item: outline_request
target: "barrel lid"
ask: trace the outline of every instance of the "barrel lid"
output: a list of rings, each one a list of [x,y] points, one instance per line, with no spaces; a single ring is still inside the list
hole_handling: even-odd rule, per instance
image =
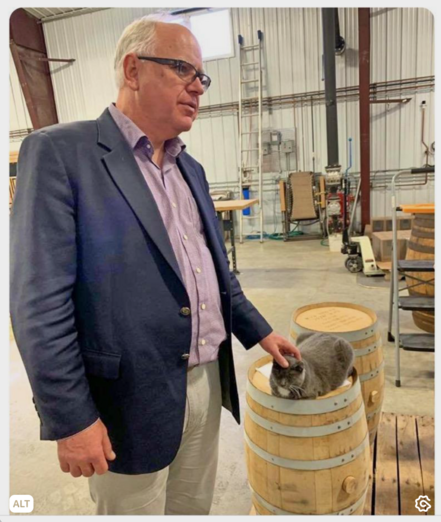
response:
[[[435,212],[435,204],[433,203],[427,203],[423,204],[405,205],[400,205],[400,209],[405,212],[415,214],[434,214]]]
[[[370,335],[376,328],[377,318],[376,314],[370,309],[356,304],[340,302],[323,302],[302,307],[298,309],[293,313],[292,320],[292,325],[298,334],[305,332],[317,332],[328,333],[336,335],[341,335],[349,340],[363,339],[366,335]]]

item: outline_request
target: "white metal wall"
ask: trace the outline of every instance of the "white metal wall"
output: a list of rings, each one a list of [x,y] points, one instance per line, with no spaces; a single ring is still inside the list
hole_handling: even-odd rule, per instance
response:
[[[58,114],[61,122],[96,118],[108,104],[117,97],[113,79],[113,54],[116,43],[124,27],[133,20],[157,9],[118,8],[47,23],[44,28],[49,57],[76,58],[74,65],[51,64]],[[264,97],[323,90],[321,10],[316,8],[233,8],[231,12],[235,44],[239,33],[243,35],[247,44],[255,41],[258,28],[264,32]],[[371,14],[371,81],[376,82],[434,75],[434,31],[432,14],[426,9],[373,8]],[[427,101],[426,128],[426,143],[434,142],[434,92],[411,94],[412,99],[407,105],[389,104],[375,104],[371,106],[371,169],[395,169],[424,164],[424,150],[421,144],[421,101]],[[237,116],[230,112],[200,116],[189,133],[182,135],[190,153],[204,165],[209,181],[215,186],[237,182],[238,170]],[[316,172],[323,171],[327,162],[325,104],[313,105],[315,155],[312,154],[312,127],[311,106],[296,104],[295,108],[274,109],[270,112],[264,110],[264,128],[281,129],[285,139],[296,130],[296,154],[290,158],[291,169],[312,170],[314,156]],[[339,9],[341,31],[348,47],[342,56],[336,57],[337,88],[358,85],[358,15],[355,9]],[[214,82],[202,100],[201,107],[238,101],[238,59],[237,50],[235,57],[207,62],[204,66]],[[340,161],[344,169],[347,165],[347,138],[353,138],[353,171],[359,171],[359,115],[358,100],[338,102]],[[277,173],[266,173],[269,193],[266,207],[270,232],[273,224],[272,214],[279,201],[274,201]],[[389,196],[387,192],[374,190],[372,200],[372,215],[388,214]],[[403,192],[404,201],[433,200],[433,186],[422,190],[414,189]],[[20,116],[11,111],[11,128],[23,128],[23,109]],[[13,95],[18,99],[18,94],[13,87]],[[16,74],[11,66],[11,78]]]
[[[32,128],[32,125],[18,77],[11,53],[10,52],[9,69],[9,125],[10,131],[17,131],[21,129],[25,129]],[[16,151],[20,149],[21,139],[10,139],[10,151]]]

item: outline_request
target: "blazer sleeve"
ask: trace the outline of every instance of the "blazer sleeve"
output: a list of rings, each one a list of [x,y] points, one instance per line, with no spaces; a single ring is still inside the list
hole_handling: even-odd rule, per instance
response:
[[[271,333],[273,329],[252,303],[246,297],[235,274],[229,269],[231,290],[232,308],[232,329],[233,333],[247,350],[254,346]],[[205,187],[212,210],[216,220],[216,233],[228,267],[230,263],[222,235],[220,227],[217,221],[216,213],[212,199],[209,193],[209,187],[203,167],[201,166],[202,173]]]
[[[14,334],[34,395],[33,401],[41,421],[41,440],[57,440],[78,433],[95,422],[99,416],[91,395],[77,338],[74,305],[72,295],[76,277],[77,266],[75,200],[66,170],[49,133],[43,130],[34,133],[24,140],[20,150],[18,166],[16,191],[11,215],[10,236],[10,312]]]

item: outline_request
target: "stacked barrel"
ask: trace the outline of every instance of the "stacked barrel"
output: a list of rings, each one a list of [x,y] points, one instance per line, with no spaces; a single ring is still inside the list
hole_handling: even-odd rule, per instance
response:
[[[375,439],[380,418],[384,394],[384,361],[381,335],[376,314],[371,309],[355,304],[340,302],[325,302],[302,307],[295,311],[292,316],[290,332],[290,339],[295,345],[297,336],[302,333],[313,332],[329,333],[346,339],[353,347],[355,354],[355,367],[358,373],[365,407],[371,446]]]
[[[416,205],[412,207],[414,216],[410,239],[407,247],[406,260],[435,260],[435,217],[433,204],[426,205]],[[415,272],[406,274],[406,283],[409,287],[409,295],[434,297],[435,293],[435,287],[434,272]],[[414,311],[412,313],[415,325],[427,332],[431,333],[435,333],[435,325],[434,312],[428,311]]]

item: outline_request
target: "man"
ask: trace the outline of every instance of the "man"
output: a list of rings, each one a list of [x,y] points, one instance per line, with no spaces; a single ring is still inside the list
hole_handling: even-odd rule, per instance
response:
[[[198,113],[199,100],[211,81],[202,71],[202,54],[196,39],[186,28],[147,17],[134,22],[125,30],[117,46],[115,65],[119,91],[117,99],[97,120],[52,126],[33,133],[21,145],[16,194],[11,220],[11,313],[14,332],[32,387],[43,440],[57,440],[61,469],[75,477],[89,477],[91,494],[99,514],[209,514],[216,473],[221,405],[230,410],[239,423],[239,407],[232,353],[232,332],[248,350],[258,343],[285,366],[284,352],[300,357],[297,349],[274,331],[244,295],[236,278],[229,271],[225,250],[202,166],[187,154],[178,134],[189,130]]]

